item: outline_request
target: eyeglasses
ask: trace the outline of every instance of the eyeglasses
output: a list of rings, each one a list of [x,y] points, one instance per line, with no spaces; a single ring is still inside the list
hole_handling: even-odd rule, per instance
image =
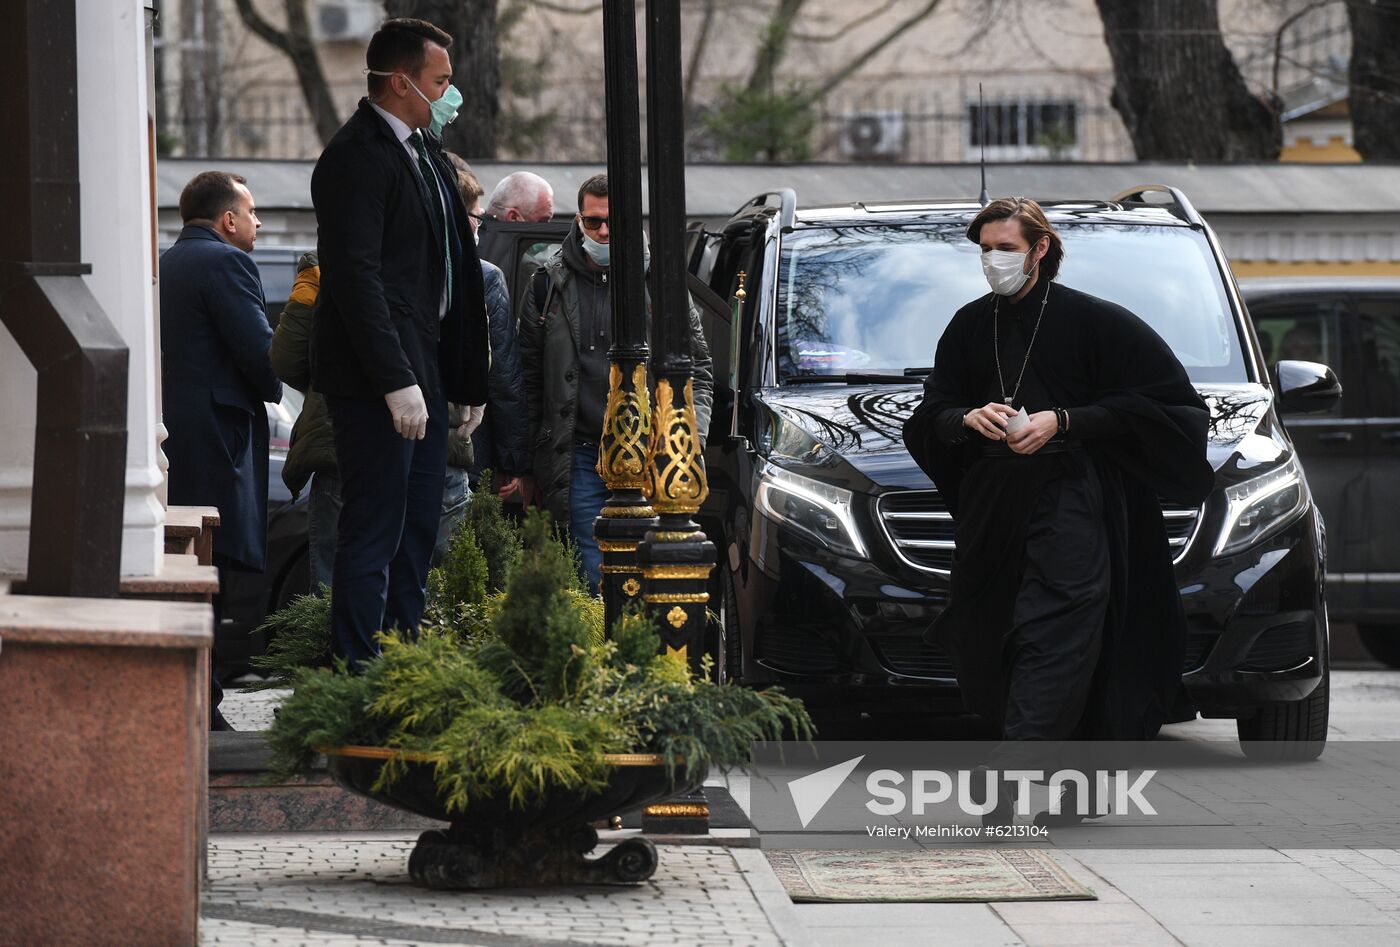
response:
[[[580,219],[584,229],[594,231],[598,230],[609,221],[609,217],[587,216],[582,216]]]
[[[468,217],[479,224],[484,223],[486,216],[484,213],[476,213],[468,212]]]

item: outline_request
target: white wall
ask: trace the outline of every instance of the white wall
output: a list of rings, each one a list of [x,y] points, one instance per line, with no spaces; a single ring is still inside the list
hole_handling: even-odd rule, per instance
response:
[[[158,573],[163,553],[164,509],[156,494],[163,481],[156,454],[156,377],[159,367],[156,351],[153,298],[151,165],[148,138],[147,81],[144,4],[139,0],[77,0],[79,135],[83,260],[93,266],[86,283],[129,347],[128,436],[121,574],[149,575]]]

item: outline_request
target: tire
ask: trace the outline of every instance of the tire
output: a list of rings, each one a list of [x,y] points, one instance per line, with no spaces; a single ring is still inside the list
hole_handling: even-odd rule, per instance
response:
[[[1322,656],[1322,678],[1313,692],[1301,700],[1264,705],[1251,717],[1237,719],[1237,731],[1243,753],[1251,759],[1274,761],[1304,761],[1317,759],[1323,752],[1327,740],[1330,698],[1330,664],[1325,644]]]
[[[737,604],[737,595],[732,574],[723,562],[718,567],[719,574],[720,597],[719,624],[721,643],[720,647],[725,678],[729,683],[738,684],[743,681],[743,659],[742,636],[739,624]]]
[[[1365,624],[1358,626],[1359,636],[1370,654],[1378,661],[1393,669],[1400,669],[1400,626]]]

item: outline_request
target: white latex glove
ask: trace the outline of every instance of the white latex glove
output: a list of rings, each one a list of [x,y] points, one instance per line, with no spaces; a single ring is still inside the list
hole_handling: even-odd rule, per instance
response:
[[[458,428],[458,432],[462,438],[469,438],[474,431],[479,427],[484,419],[485,405],[468,406],[464,409],[465,413],[464,420]]]
[[[384,397],[392,417],[395,430],[407,439],[421,439],[425,438],[428,413],[420,386],[415,385],[387,393]]]

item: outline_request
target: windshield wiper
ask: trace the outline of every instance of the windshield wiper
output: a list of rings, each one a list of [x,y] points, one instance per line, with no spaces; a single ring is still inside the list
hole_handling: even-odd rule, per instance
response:
[[[932,373],[932,367],[908,367],[903,370],[904,376],[926,376]]]
[[[783,380],[783,384],[814,384],[833,383],[856,384],[910,384],[910,373],[907,369],[905,374],[898,375],[879,373],[813,374],[791,376]]]

